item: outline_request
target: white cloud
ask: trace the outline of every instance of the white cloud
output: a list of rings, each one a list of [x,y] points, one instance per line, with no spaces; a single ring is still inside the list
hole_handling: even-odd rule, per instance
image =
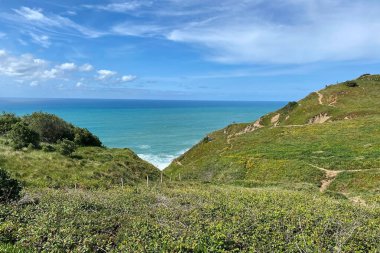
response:
[[[105,69],[99,70],[97,71],[98,75],[97,78],[99,80],[105,80],[115,76],[117,73],[117,72],[109,70],[105,70],[103,70]]]
[[[45,79],[54,79],[58,77],[59,73],[59,71],[55,68],[51,68],[53,69],[45,70],[39,75],[40,78]]]
[[[1,32],[0,33],[0,38],[3,38],[7,36],[5,33]]]
[[[21,7],[20,9],[16,9],[15,12],[29,20],[34,21],[42,21],[46,19],[46,17],[42,14],[42,10],[40,9],[33,9],[26,7]]]
[[[17,57],[10,55],[6,52],[3,49],[0,54],[2,59],[0,62],[0,75],[19,78],[28,79],[32,79],[37,76],[41,74],[47,66],[47,62],[41,59],[35,58],[29,54],[25,54]]]
[[[124,82],[130,82],[136,79],[138,77],[131,75],[125,75],[121,77],[121,81]]]
[[[31,36],[33,42],[43,47],[48,48],[51,44],[51,43],[48,36],[46,35],[38,35],[34,33],[30,33],[29,35]]]
[[[92,65],[88,63],[79,66],[73,62],[67,62],[59,64],[55,64],[43,59],[37,58],[30,54],[25,54],[17,56],[13,55],[2,49],[0,49],[0,83],[2,78],[2,76],[7,77],[17,83],[21,84],[25,83],[31,86],[36,86],[47,82],[54,81],[54,82],[61,81],[68,84],[70,83],[74,86],[81,87],[86,83],[90,81],[96,85],[105,85],[104,80],[116,84],[122,82],[126,82],[134,80],[136,77],[132,75],[118,76],[117,71],[102,69],[95,72]],[[96,73],[95,79],[94,77],[94,73]]]
[[[207,22],[193,23],[171,31],[166,38],[173,41],[202,45],[208,49],[208,58],[215,61],[226,63],[255,63],[298,64],[322,61],[336,61],[370,59],[380,59],[380,38],[377,33],[380,29],[380,16],[377,12],[380,8],[380,2],[359,2],[355,1],[349,2],[341,0],[330,1],[302,0],[294,0],[284,1],[276,0],[267,4],[265,13],[262,9],[251,8],[248,4],[244,10],[231,6],[231,12],[226,12],[219,18],[211,19]]]
[[[121,23],[123,24],[119,24],[115,25],[112,29],[112,32],[115,34],[129,36],[141,36],[145,37],[156,36],[161,36],[164,32],[168,30],[168,28],[162,27],[157,25],[147,24],[141,24],[125,23]]]
[[[111,3],[104,5],[85,5],[83,6],[90,9],[105,10],[103,11],[116,12],[120,12],[120,13],[133,11],[141,7],[151,5],[151,2],[143,1],[144,0],[140,0],[138,1],[129,1],[121,2]]]
[[[71,32],[74,36],[76,32],[86,37],[93,38],[97,38],[106,34],[103,32],[99,32],[95,30],[78,24],[74,22],[70,19],[59,15],[49,14],[51,15],[45,15],[42,9],[34,9],[27,7],[22,7],[13,11],[18,15],[7,14],[3,17],[14,23],[24,26],[24,29],[33,30],[33,27],[41,31],[55,35],[61,33],[67,36]],[[52,31],[51,28],[56,28],[56,30]]]
[[[30,84],[30,86],[35,87],[33,86],[38,86],[39,84],[39,82],[37,81],[32,81]]]
[[[77,69],[77,67],[75,63],[64,63],[60,65],[57,67],[61,70],[66,71],[72,71]]]
[[[0,50],[0,57],[3,57],[7,55],[7,52],[4,50]]]
[[[93,70],[94,69],[92,65],[87,63],[79,67],[79,71],[85,72],[89,72]]]

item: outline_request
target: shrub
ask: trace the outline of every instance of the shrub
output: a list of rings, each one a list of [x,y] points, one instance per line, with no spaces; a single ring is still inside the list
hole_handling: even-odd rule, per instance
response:
[[[359,79],[372,75],[368,73],[367,73],[362,75],[357,79]]]
[[[21,148],[29,146],[29,144],[31,144],[35,147],[39,146],[40,137],[38,133],[29,128],[26,124],[22,122],[19,122],[14,125],[9,133],[9,136],[13,143],[13,147],[16,149],[21,149]]]
[[[347,87],[357,87],[360,86],[356,83],[358,82],[352,81],[346,81],[345,84]]]
[[[298,103],[294,101],[290,102],[284,107],[285,110],[289,112],[289,111],[293,110],[297,105],[298,107]]]
[[[53,152],[57,149],[53,148],[55,147],[49,144],[42,144],[42,150],[45,152]]]
[[[22,188],[20,184],[17,180],[10,178],[9,174],[4,170],[0,168],[0,203],[4,203],[19,199],[20,197],[20,193]]]
[[[58,149],[59,153],[65,156],[70,156],[75,152],[76,148],[76,147],[75,143],[69,140],[65,139],[63,140],[58,142]]]
[[[6,134],[7,132],[11,130],[13,125],[20,121],[20,118],[15,115],[16,114],[10,113],[2,113],[0,116],[0,135]]]
[[[38,112],[24,117],[24,121],[28,123],[29,127],[40,135],[41,141],[49,143],[55,143],[60,140],[67,139],[73,141],[74,139],[74,127],[70,124],[66,122],[62,119],[52,114]]]
[[[102,144],[98,137],[92,134],[88,129],[82,128],[75,128],[74,133],[75,131],[74,143],[80,146],[102,146]]]

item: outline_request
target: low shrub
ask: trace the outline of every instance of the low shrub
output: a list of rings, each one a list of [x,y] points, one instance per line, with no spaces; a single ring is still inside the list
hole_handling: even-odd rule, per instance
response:
[[[40,138],[39,134],[33,130],[29,128],[29,126],[22,122],[17,122],[12,128],[10,132],[9,130],[9,136],[12,142],[13,147],[16,149],[20,149],[26,147],[27,147],[31,144],[35,147],[39,146]]]
[[[346,81],[345,84],[347,87],[357,87],[360,86],[356,83],[358,82],[352,81]]]
[[[75,143],[69,140],[65,139],[63,140],[58,142],[58,149],[59,153],[65,156],[70,156],[75,152],[76,148],[76,147]]]
[[[362,75],[357,79],[361,79],[365,77],[372,75],[368,73]]]
[[[80,146],[98,146],[98,147],[102,146],[102,144],[98,137],[92,134],[88,129],[82,128],[75,128],[74,133],[75,131],[74,143]]]
[[[20,118],[15,115],[16,114],[10,113],[2,113],[0,116],[0,135],[3,135],[10,131],[14,125],[20,121]]]
[[[41,147],[44,152],[54,152],[56,150],[55,147],[49,144],[42,144]]]
[[[74,139],[74,126],[68,123],[62,119],[52,114],[38,112],[27,116],[25,116],[23,120],[29,125],[29,127],[40,135],[41,141],[49,143],[55,143],[60,140],[67,139],[73,141]]]
[[[4,170],[0,168],[0,203],[6,203],[11,201],[18,200],[20,197],[20,193],[22,188],[20,184],[17,180],[11,178],[8,173]]]

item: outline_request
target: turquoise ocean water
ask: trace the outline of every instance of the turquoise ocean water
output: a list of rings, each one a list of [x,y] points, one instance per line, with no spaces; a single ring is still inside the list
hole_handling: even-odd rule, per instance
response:
[[[269,112],[276,110],[286,104],[285,102],[232,102],[210,101],[169,101],[147,100],[112,100],[90,99],[40,99],[0,98],[0,111],[13,112],[19,115],[27,114],[37,111],[53,113],[78,126],[87,128],[96,134],[107,147],[128,147],[135,151],[140,157],[163,169],[174,159],[199,141],[208,133],[226,126],[234,122],[250,122]]]

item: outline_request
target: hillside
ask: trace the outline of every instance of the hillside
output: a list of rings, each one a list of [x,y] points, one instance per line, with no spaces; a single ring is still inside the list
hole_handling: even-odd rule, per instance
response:
[[[0,168],[4,169],[25,186],[30,187],[77,188],[86,188],[111,187],[123,184],[136,184],[146,179],[146,175],[151,179],[157,179],[160,174],[159,170],[149,163],[142,160],[131,149],[111,149],[102,146],[100,140],[86,129],[76,127],[53,115],[44,113],[36,113],[22,117],[18,117],[14,115],[3,113],[0,117]]]
[[[37,189],[32,192],[28,192],[29,196],[40,199],[38,204],[21,206],[13,205],[0,205],[0,252],[229,252],[378,252],[380,236],[380,207],[371,208],[353,205],[349,202],[315,194],[285,190],[263,189],[252,189],[240,187],[171,182],[147,187],[145,185],[104,190],[89,191],[80,189],[74,190]]]
[[[380,113],[380,75],[365,75],[355,80],[328,86],[322,90],[312,93],[300,101],[290,103],[282,109],[264,116],[252,123],[246,124],[234,124],[210,134],[190,150],[174,161],[165,171],[166,175],[176,178],[227,183],[234,183],[252,186],[280,186],[293,189],[298,188],[303,188],[328,192],[338,192],[355,200],[360,197],[371,198],[380,192]]]

